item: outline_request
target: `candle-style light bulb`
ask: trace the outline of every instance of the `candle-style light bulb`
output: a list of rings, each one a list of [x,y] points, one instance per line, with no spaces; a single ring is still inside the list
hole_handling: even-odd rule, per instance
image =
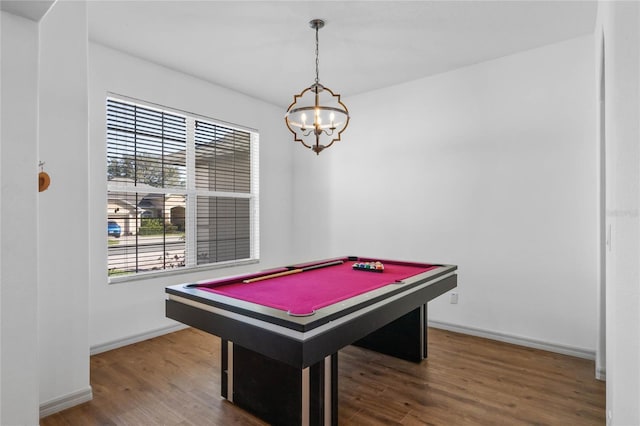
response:
[[[307,114],[303,113],[301,115],[302,124],[301,128],[303,131],[306,127],[306,115]]]

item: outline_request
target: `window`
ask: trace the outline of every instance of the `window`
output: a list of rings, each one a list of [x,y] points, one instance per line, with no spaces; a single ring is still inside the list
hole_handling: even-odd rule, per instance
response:
[[[258,134],[253,132],[197,116],[137,102],[109,97],[107,101],[108,273],[110,277],[159,271],[234,264],[258,259]]]

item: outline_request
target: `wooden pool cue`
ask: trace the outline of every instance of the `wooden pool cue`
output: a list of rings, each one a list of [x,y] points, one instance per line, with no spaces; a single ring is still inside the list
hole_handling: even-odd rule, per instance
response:
[[[272,274],[254,278],[241,281],[244,283],[251,283],[278,277],[299,273],[331,266],[339,265],[345,262],[341,260],[319,264],[306,267],[294,269],[277,273]]]

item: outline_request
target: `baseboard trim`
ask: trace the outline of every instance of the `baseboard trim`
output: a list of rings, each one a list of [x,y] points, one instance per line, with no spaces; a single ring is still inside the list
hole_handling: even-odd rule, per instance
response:
[[[596,379],[602,381],[606,381],[606,370],[603,368],[596,368],[595,375]]]
[[[51,400],[40,405],[39,413],[41,418],[48,416],[63,410],[91,400],[93,400],[92,389],[89,385],[89,387]]]
[[[166,327],[127,337],[102,344],[97,345],[90,347],[90,355],[94,355],[136,343],[156,337],[178,331],[179,331],[189,327],[181,323]]]
[[[40,405],[40,418],[51,415],[63,410],[93,400],[92,388],[89,387],[54,399]],[[178,324],[171,326],[162,328],[116,340],[107,343],[94,346],[90,348],[90,355],[94,355],[156,337],[184,329],[189,327],[183,324]]]
[[[471,327],[457,325],[436,321],[428,321],[428,325],[431,327],[475,336],[531,348],[544,350],[565,355],[586,359],[595,360],[595,351],[540,341],[523,337],[511,335],[479,329]]]

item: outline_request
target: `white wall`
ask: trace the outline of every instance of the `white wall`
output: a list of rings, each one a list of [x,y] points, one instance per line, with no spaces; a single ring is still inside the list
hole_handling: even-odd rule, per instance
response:
[[[40,22],[39,107],[39,160],[45,162],[44,169],[52,177],[49,189],[39,194],[38,223],[38,280],[40,399],[45,415],[47,405],[65,404],[70,405],[90,399],[88,325],[89,284],[88,195],[88,161],[87,22],[85,2],[69,1],[58,1]]]
[[[599,274],[597,305],[597,322],[598,332],[596,346],[595,369],[595,377],[600,380],[606,380],[606,250],[607,232],[606,213],[606,184],[605,165],[606,161],[605,150],[604,99],[605,94],[604,79],[604,61],[603,36],[599,20],[594,34],[594,47],[595,57],[594,67],[596,77],[594,83],[597,95],[596,132],[598,143],[598,175],[599,181],[598,190],[599,194],[598,207],[599,236],[598,251],[598,276]]]
[[[34,425],[38,423],[38,363],[37,306],[38,292],[36,268],[38,257],[36,248],[38,195],[37,188],[37,123],[38,27],[36,23],[5,12],[0,12],[1,44],[1,90],[0,189],[0,351],[0,425]]]
[[[136,58],[98,44],[90,43],[90,121],[89,174],[90,198],[90,243],[87,248],[90,253],[90,345],[95,348],[108,347],[111,343],[162,330],[175,325],[174,321],[165,318],[164,288],[168,285],[278,266],[291,261],[292,251],[292,146],[283,119],[284,111],[280,108],[198,79]],[[260,201],[261,259],[260,264],[115,284],[107,284],[106,193],[106,148],[105,97],[110,92],[256,129],[260,135]]]
[[[293,152],[294,163],[293,168],[294,183],[293,188],[293,220],[291,224],[294,236],[293,241],[294,253],[291,262],[299,261],[301,262],[349,254],[341,251],[337,253],[332,252],[330,244],[331,226],[331,216],[330,207],[334,198],[330,184],[330,164],[334,149],[339,150],[340,142],[318,155],[298,142],[294,142],[292,134],[288,131],[288,142]]]
[[[610,234],[610,242],[606,255],[606,333],[607,407],[608,423],[614,425],[640,425],[640,308],[640,121],[640,4],[633,2],[600,2],[598,32],[602,31],[604,35],[605,79],[605,95],[606,219]]]
[[[459,268],[459,304],[452,306],[444,296],[430,303],[430,320],[546,344],[592,357],[596,341],[597,252],[598,230],[597,155],[593,36],[586,36],[431,77],[349,98],[345,101],[354,117],[340,144],[322,154],[331,157],[329,177],[330,207],[330,252],[457,264]]]

